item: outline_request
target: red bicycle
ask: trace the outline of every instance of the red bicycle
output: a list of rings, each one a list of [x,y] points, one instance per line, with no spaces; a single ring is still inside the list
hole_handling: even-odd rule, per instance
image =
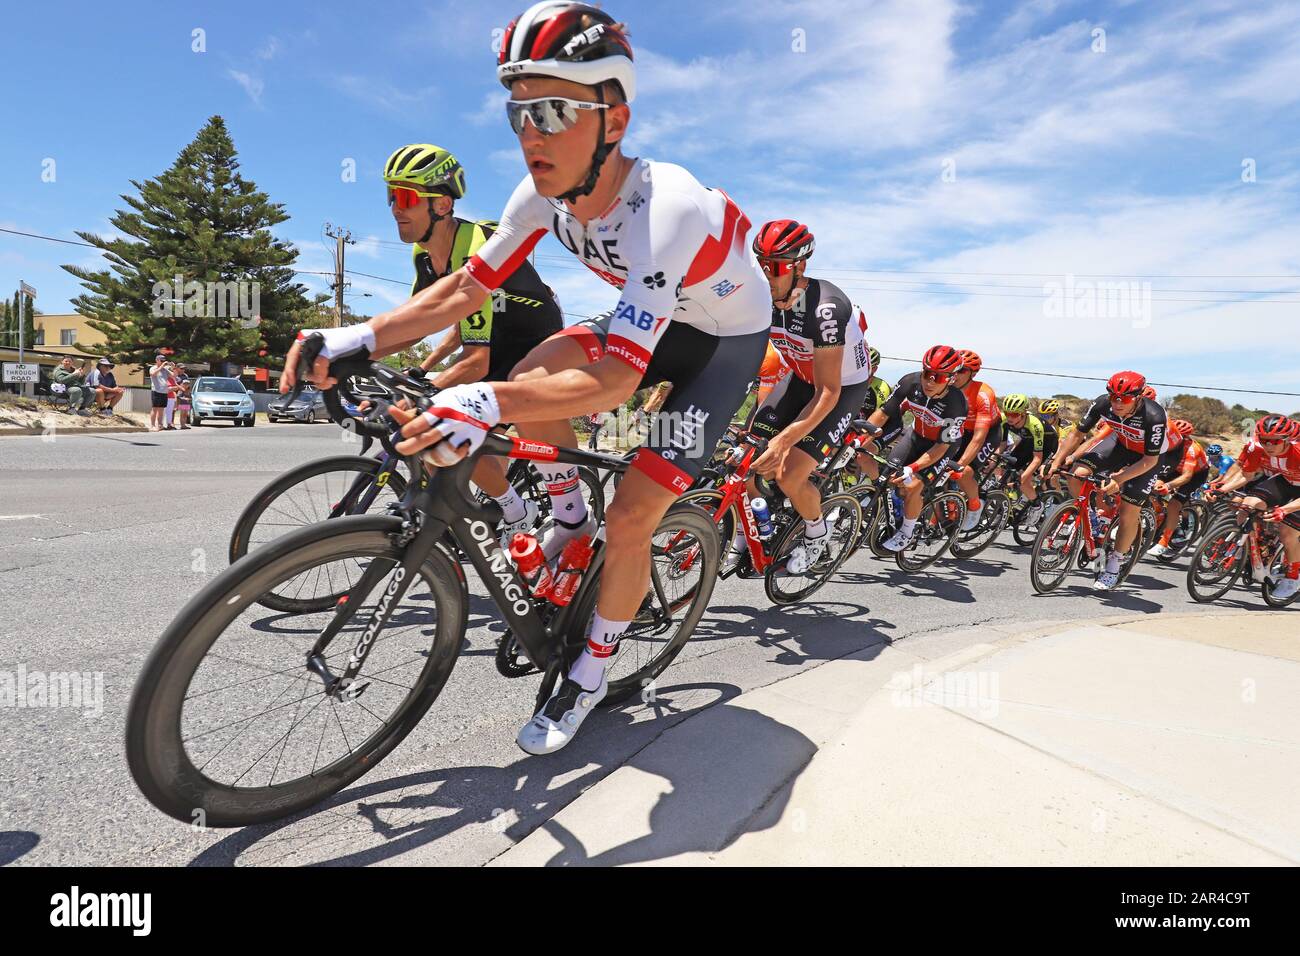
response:
[[[753,514],[746,486],[752,463],[766,447],[766,441],[744,434],[724,461],[725,476],[719,487],[698,489],[684,494],[678,502],[693,504],[709,513],[718,527],[725,555],[739,527],[746,541],[746,549],[719,564],[719,577],[763,577],[766,594],[773,603],[783,605],[804,600],[824,584],[853,551],[861,530],[862,508],[852,495],[841,493],[824,496],[821,505],[828,527],[830,542],[823,556],[803,574],[788,571],[787,563],[791,552],[803,541],[805,522],[788,504],[772,508],[772,531],[763,536]],[[693,556],[688,553],[681,556],[682,570],[688,570]]]
[[[1287,563],[1285,551],[1280,536],[1271,523],[1265,521],[1263,513],[1244,504],[1244,496],[1239,495],[1223,504],[1234,512],[1211,526],[1193,555],[1187,572],[1187,585],[1191,597],[1199,603],[1209,603],[1223,596],[1240,579],[1249,586],[1258,581],[1265,604],[1275,608],[1285,607],[1296,600],[1297,594],[1287,599],[1278,599],[1273,594],[1274,582],[1282,577]]]
[[[1118,514],[1119,502],[1117,498],[1100,494],[1101,474],[1082,479],[1082,487],[1075,501],[1062,507],[1044,520],[1033,545],[1030,564],[1031,581],[1037,593],[1047,593],[1057,587],[1077,562],[1078,569],[1088,569],[1107,546],[1112,546],[1119,529]],[[1153,520],[1145,510],[1140,519],[1143,525],[1121,568],[1116,587],[1122,584],[1141,556],[1143,545],[1152,532]]]

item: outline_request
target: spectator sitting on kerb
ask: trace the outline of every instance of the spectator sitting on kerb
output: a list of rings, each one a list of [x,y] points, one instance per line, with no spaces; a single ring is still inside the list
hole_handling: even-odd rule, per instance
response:
[[[73,411],[80,416],[87,417],[91,414],[88,409],[95,399],[95,391],[85,384],[85,371],[74,367],[74,362],[71,356],[64,356],[59,366],[52,373],[52,380],[55,384],[63,386],[69,401],[69,411]]]
[[[120,402],[125,394],[125,389],[117,385],[115,376],[112,370],[115,366],[107,357],[99,360],[96,370],[87,377],[87,386],[94,390],[98,404],[101,408],[101,414],[105,417],[113,417],[116,404]]]

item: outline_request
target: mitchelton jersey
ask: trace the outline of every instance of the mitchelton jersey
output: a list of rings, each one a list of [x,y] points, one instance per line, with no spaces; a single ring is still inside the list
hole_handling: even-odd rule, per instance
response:
[[[805,289],[796,295],[790,309],[772,308],[771,341],[797,376],[809,384],[814,382],[813,361],[814,351],[820,348],[843,347],[840,385],[851,385],[867,381],[871,374],[864,332],[865,320],[861,312],[838,287],[827,281],[809,278]]]
[[[901,418],[903,412],[913,413],[913,429],[923,438],[947,444],[956,444],[962,440],[962,426],[968,411],[965,396],[960,389],[950,386],[939,397],[931,398],[924,394],[921,371],[916,371],[901,378],[883,408],[889,419]]]
[[[497,230],[467,264],[469,276],[489,290],[519,265],[548,231],[598,276],[623,290],[606,339],[606,351],[643,373],[670,320],[684,323],[721,338],[762,332],[770,323],[771,303],[769,286],[747,242],[751,222],[723,191],[704,187],[687,170],[672,164],[640,160],[635,162],[609,207],[584,225],[574,216],[563,201],[539,195],[530,176],[523,180],[509,200]]]
[[[1100,422],[1104,422],[1116,436],[1119,443],[1129,451],[1148,456],[1161,455],[1172,447],[1167,434],[1167,417],[1164,409],[1154,400],[1143,398],[1138,401],[1130,414],[1122,418],[1114,411],[1108,394],[1103,394],[1094,401],[1077,426],[1083,432],[1089,432]]]

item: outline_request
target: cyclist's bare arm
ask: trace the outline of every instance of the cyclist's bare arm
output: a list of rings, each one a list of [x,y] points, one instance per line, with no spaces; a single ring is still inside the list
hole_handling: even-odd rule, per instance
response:
[[[374,335],[375,346],[371,357],[376,359],[396,353],[429,335],[447,328],[479,309],[490,293],[470,277],[465,267],[439,280],[394,309],[370,320],[368,324]],[[281,383],[281,391],[286,392],[297,384],[297,365],[302,343],[295,341],[289,350]],[[327,389],[338,383],[328,375],[329,360],[322,355],[316,359],[308,379]]]
[[[1052,463],[1052,470],[1057,471],[1063,468],[1065,462],[1070,456],[1083,442],[1091,433],[1085,433],[1077,426],[1061,441]]]
[[[475,345],[464,347],[461,359],[437,375],[432,383],[440,388],[447,388],[458,384],[481,381],[488,374],[490,363],[490,346]]]
[[[454,353],[462,347],[459,323],[452,329],[425,359],[421,364],[421,368],[428,371]]]

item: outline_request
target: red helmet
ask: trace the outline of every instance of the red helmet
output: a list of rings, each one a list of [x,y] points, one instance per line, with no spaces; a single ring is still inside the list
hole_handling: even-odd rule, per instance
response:
[[[1300,420],[1296,420],[1292,419],[1292,439],[1300,439]]]
[[[1112,398],[1131,398],[1140,396],[1146,384],[1145,377],[1133,371],[1123,371],[1112,375],[1107,384],[1107,391]]]
[[[1169,422],[1169,430],[1179,435],[1185,439],[1190,437],[1194,431],[1194,427],[1193,423],[1187,420],[1175,419]]]
[[[1142,388],[1141,393],[1142,397],[1147,399],[1156,400],[1157,398],[1157,393],[1154,387],[1146,385]]]
[[[1286,441],[1293,439],[1295,433],[1295,423],[1283,415],[1271,414],[1258,421],[1255,427],[1255,438],[1262,443]]]
[[[814,236],[806,225],[790,219],[783,219],[766,222],[757,232],[752,247],[755,255],[761,258],[770,258],[795,260],[807,258],[813,253],[815,246]]]
[[[970,371],[973,375],[978,374],[982,367],[982,359],[978,354],[972,350],[965,349],[960,352],[963,365],[963,370]]]
[[[535,75],[554,77],[589,86],[597,86],[609,80],[618,81],[626,102],[631,103],[636,95],[632,48],[620,25],[607,13],[590,4],[561,0],[544,0],[531,6],[508,25],[502,39],[496,75],[507,88],[518,76]]]
[[[945,376],[950,376],[961,370],[963,366],[962,353],[952,347],[944,345],[935,345],[923,355],[922,364],[924,370]]]

